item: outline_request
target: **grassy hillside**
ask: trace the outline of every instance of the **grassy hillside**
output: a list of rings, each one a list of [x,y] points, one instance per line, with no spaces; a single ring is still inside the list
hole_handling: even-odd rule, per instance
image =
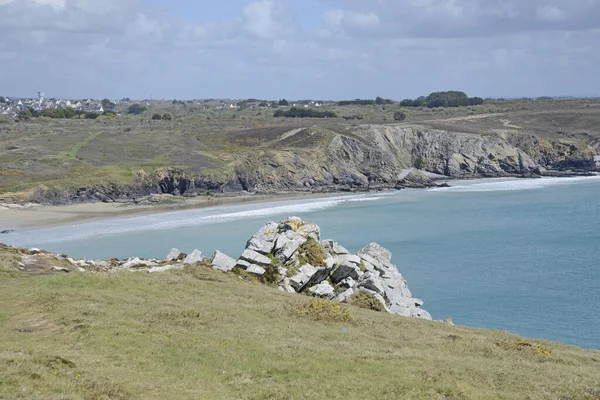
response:
[[[444,323],[410,319],[329,303],[314,303],[306,296],[283,294],[272,288],[198,266],[162,274],[121,273],[103,274],[70,274],[16,278],[14,274],[0,283],[0,399],[366,399],[600,399],[600,353],[551,342],[527,340],[503,332],[454,327]],[[9,269],[8,255],[4,249],[0,257],[2,269]]]
[[[27,198],[41,185],[74,189],[99,184],[124,184],[135,180],[141,170],[149,173],[161,167],[181,168],[194,176],[209,176],[224,179],[231,177],[241,164],[250,169],[253,158],[266,154],[268,158],[290,160],[297,154],[309,164],[315,163],[305,154],[314,154],[317,147],[321,153],[333,136],[340,133],[358,139],[356,124],[394,124],[393,117],[398,105],[370,106],[326,107],[340,117],[333,119],[291,119],[273,118],[273,109],[218,110],[196,105],[186,107],[165,103],[151,106],[146,113],[136,116],[123,114],[115,118],[101,117],[96,120],[34,118],[28,122],[18,122],[5,118],[0,119],[0,195],[10,200],[6,193],[22,193],[12,196]],[[600,135],[600,103],[596,101],[573,100],[569,101],[538,101],[490,102],[480,106],[439,109],[403,109],[408,118],[402,123],[412,126],[485,135],[499,135],[517,146],[523,144],[525,152],[541,147],[540,141],[548,148],[543,154],[559,157],[569,154],[571,145],[589,152],[587,145],[597,146]],[[173,121],[151,121],[151,114],[156,111],[173,113]],[[308,129],[285,138],[285,133]],[[359,116],[361,120],[345,120],[350,116]],[[560,142],[559,149],[554,145],[548,141]]]

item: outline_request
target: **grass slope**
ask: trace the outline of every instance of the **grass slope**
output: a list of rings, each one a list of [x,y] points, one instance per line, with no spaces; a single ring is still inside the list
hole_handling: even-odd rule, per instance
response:
[[[381,124],[394,123],[393,115],[399,106],[370,106],[326,107],[340,116],[335,119],[294,119],[274,118],[272,109],[218,110],[214,104],[207,110],[203,104],[185,107],[169,103],[153,104],[150,110],[139,116],[121,115],[116,118],[57,120],[37,118],[29,122],[6,121],[0,125],[0,195],[17,199],[43,184],[50,187],[76,188],[105,183],[128,184],[142,168],[148,172],[164,166],[181,167],[193,175],[229,176],[241,161],[267,151],[274,156],[288,159],[303,150],[309,153],[322,150],[328,144],[331,132],[340,132],[356,138],[354,124]],[[589,100],[567,101],[534,101],[490,102],[480,106],[432,109],[422,108],[402,110],[408,115],[405,123],[433,128],[471,133],[499,135],[507,138],[517,135],[533,136],[534,147],[538,147],[537,139],[563,140],[567,146],[589,144],[600,137],[600,102]],[[151,121],[151,114],[168,112],[173,115],[173,121]],[[360,116],[361,120],[344,120],[344,116]],[[282,136],[292,131],[299,132],[283,140]]]
[[[410,319],[350,307],[323,309],[305,306],[311,301],[308,297],[283,294],[271,288],[200,266],[162,274],[119,273],[109,274],[69,274],[27,278],[0,283],[0,399],[400,399],[600,399],[600,352],[584,350],[556,343],[527,341],[503,332],[456,327],[441,323]],[[331,316],[347,317],[349,312],[351,321],[335,322]]]

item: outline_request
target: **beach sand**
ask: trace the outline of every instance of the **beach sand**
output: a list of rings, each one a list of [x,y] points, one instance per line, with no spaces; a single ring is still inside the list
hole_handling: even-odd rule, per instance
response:
[[[349,193],[325,193],[321,194],[307,193],[299,193],[295,194],[269,195],[246,195],[227,197],[203,197],[185,198],[169,196],[172,203],[165,204],[166,197],[161,198],[162,202],[151,204],[136,205],[131,203],[87,203],[64,205],[31,205],[24,207],[6,208],[0,202],[0,231],[11,230],[31,229],[54,226],[72,224],[85,221],[89,221],[146,214],[157,214],[166,212],[241,204],[248,204],[290,200],[322,198],[345,195]]]

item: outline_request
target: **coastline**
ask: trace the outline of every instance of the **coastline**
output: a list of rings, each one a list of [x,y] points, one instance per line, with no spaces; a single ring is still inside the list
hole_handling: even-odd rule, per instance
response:
[[[445,179],[436,181],[437,185],[430,187],[418,187],[399,189],[376,189],[361,191],[301,192],[291,192],[267,194],[253,194],[249,193],[226,196],[215,196],[181,197],[169,195],[156,195],[156,203],[135,204],[131,202],[119,203],[108,203],[100,202],[57,205],[31,204],[27,206],[16,206],[6,207],[6,204],[0,203],[0,243],[3,234],[19,230],[26,230],[59,226],[117,218],[146,215],[161,214],[170,212],[249,204],[260,204],[278,201],[284,201],[326,199],[335,197],[392,192],[403,190],[423,190],[439,188],[452,188],[453,184],[460,185],[466,182],[471,184],[510,181],[533,180],[548,178],[569,179],[579,177],[575,176],[551,176],[536,178],[506,177],[473,178],[469,179]],[[596,173],[585,177],[600,176]]]
[[[196,197],[186,198],[170,196],[174,203],[139,204],[127,203],[105,203],[99,202],[62,205],[32,205],[28,207],[8,208],[0,206],[0,232],[51,227],[116,218],[143,215],[161,214],[169,212],[247,204],[260,204],[275,201],[314,199],[356,195],[358,193],[340,192],[329,192],[327,193],[250,194],[222,197]]]

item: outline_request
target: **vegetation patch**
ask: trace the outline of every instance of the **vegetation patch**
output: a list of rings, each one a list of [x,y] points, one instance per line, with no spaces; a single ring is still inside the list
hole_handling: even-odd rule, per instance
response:
[[[521,351],[532,352],[539,355],[546,356],[551,356],[552,352],[549,348],[539,343],[520,339],[514,339],[512,340],[506,340],[498,342],[497,341],[497,345],[502,348],[508,350]]]
[[[325,260],[327,255],[325,251],[315,239],[309,238],[299,249],[297,259],[300,265],[310,264],[311,265],[318,268],[327,266]]]
[[[364,291],[359,291],[351,296],[348,301],[349,304],[357,307],[365,309],[380,312],[386,311],[384,307],[380,300],[371,293]]]
[[[314,321],[334,323],[341,322],[350,322],[352,319],[350,312],[339,304],[327,299],[320,299],[314,298],[307,302],[299,303],[292,306],[291,309],[292,314],[296,316],[308,318]]]

